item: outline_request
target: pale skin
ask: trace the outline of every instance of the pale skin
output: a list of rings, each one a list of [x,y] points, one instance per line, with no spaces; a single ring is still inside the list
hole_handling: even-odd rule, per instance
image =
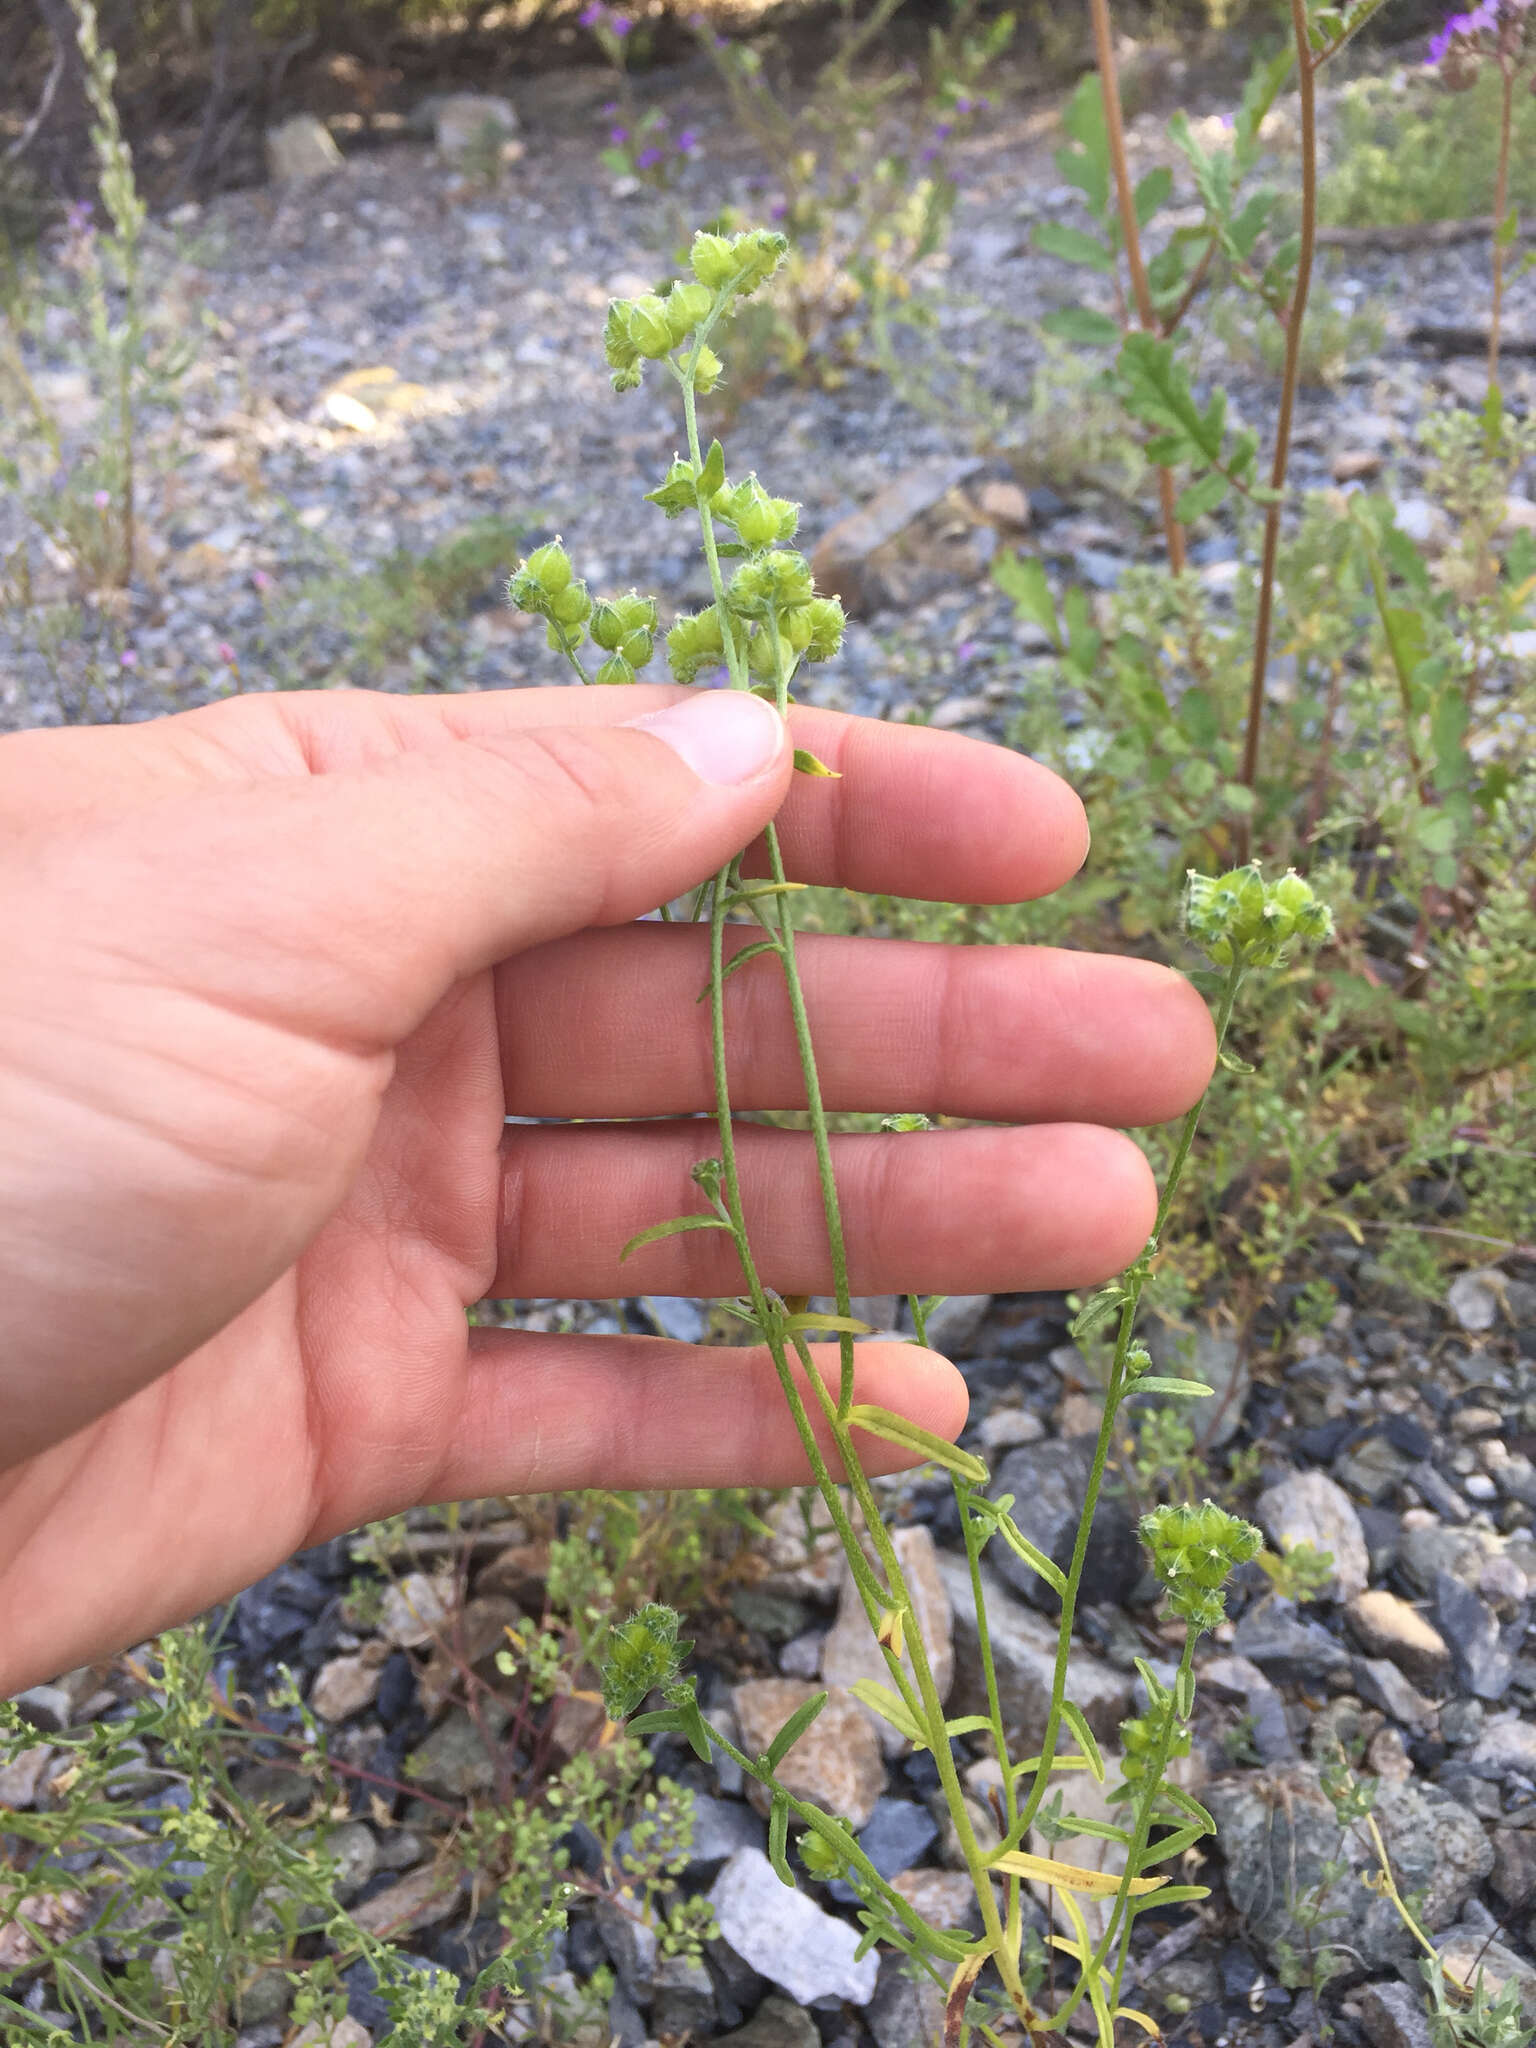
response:
[[[19,733],[0,740],[0,881],[8,911],[0,1011],[0,1695],[130,1645],[234,1592],[302,1546],[416,1503],[590,1486],[655,1488],[794,1483],[804,1465],[765,1352],[469,1328],[465,1309],[484,1298],[738,1291],[728,1240],[699,1232],[617,1260],[630,1235],[700,1203],[688,1169],[713,1150],[707,1030],[705,935],[635,920],[703,879],[777,812],[791,873],[804,880],[963,901],[1016,901],[1065,883],[1088,848],[1079,800],[1036,763],[953,735],[797,711],[793,734],[845,779],[796,777],[766,706],[642,687],[524,690],[426,701],[346,693],[248,698],[134,727]],[[1118,1126],[1171,1119],[1200,1093],[1214,1057],[1204,1003],[1178,976],[1146,963],[1024,948],[962,949],[823,937],[801,947],[828,1108],[941,1113],[1000,1127],[836,1141],[854,1290],[967,1292],[1090,1284],[1138,1253],[1155,1210],[1150,1173]],[[743,1129],[743,1192],[764,1278],[788,1294],[831,1286],[808,1139]],[[803,1104],[785,996],[771,963],[753,963],[727,984],[734,1101],[745,1110]],[[952,1437],[965,1419],[965,1384],[947,1361],[908,1345],[860,1345],[858,1394]],[[687,702],[675,735],[632,723]],[[871,1470],[903,1463],[899,1449],[869,1441]],[[506,1115],[605,1121],[518,1127]]]

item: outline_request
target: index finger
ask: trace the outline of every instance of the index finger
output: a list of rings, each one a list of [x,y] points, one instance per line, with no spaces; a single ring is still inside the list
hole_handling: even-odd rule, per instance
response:
[[[787,871],[798,881],[937,900],[1008,903],[1047,894],[1070,879],[1086,856],[1089,832],[1081,801],[1064,781],[1029,757],[964,735],[799,707],[790,718],[794,740],[834,770],[840,780],[797,775],[777,820]],[[379,722],[372,743],[382,751],[401,751],[445,738],[504,736],[541,727],[621,723],[690,694],[678,685],[587,686],[537,686],[440,698],[369,697],[364,723]],[[314,693],[284,700],[287,721],[302,719],[310,766],[354,765],[371,737],[360,732],[358,695]],[[761,849],[749,865],[762,868]]]

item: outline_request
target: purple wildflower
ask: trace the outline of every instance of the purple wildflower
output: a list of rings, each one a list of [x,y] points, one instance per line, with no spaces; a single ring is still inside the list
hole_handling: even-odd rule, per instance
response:
[[[582,9],[578,16],[578,24],[585,28],[594,28],[602,22],[605,10],[600,0],[588,0],[588,4]]]
[[[255,568],[251,574],[251,581],[254,588],[259,592],[264,592],[272,587],[273,579],[269,572],[260,568]]]
[[[119,654],[119,664],[126,669],[135,668],[138,664],[138,656],[136,650],[127,647]]]
[[[654,146],[647,146],[638,153],[635,159],[637,170],[648,170],[657,166],[663,159],[663,152]]]
[[[110,493],[104,489],[98,489],[93,495],[93,503],[98,510],[105,511],[110,506],[111,500]]]
[[[612,34],[618,38],[622,39],[628,36],[631,32],[633,24],[629,17],[621,13],[615,12],[609,15],[608,26]]]
[[[615,126],[609,129],[609,142],[615,146],[621,146],[629,140],[630,130],[624,126]]]
[[[219,660],[226,665],[236,662],[236,651],[229,642],[222,640],[216,645],[216,653]]]
[[[87,199],[77,199],[71,203],[67,210],[66,225],[69,232],[74,235],[83,235],[90,230],[94,211],[93,202]]]
[[[971,639],[966,639],[958,644],[955,651],[957,662],[964,663],[971,661],[975,656],[978,650],[978,643]]]
[[[697,132],[690,128],[686,128],[680,131],[676,139],[676,145],[679,152],[685,154],[693,150],[697,145]]]

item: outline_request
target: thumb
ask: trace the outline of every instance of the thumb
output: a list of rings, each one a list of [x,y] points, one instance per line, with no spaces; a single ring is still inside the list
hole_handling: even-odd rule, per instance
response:
[[[540,725],[431,742],[355,769],[263,784],[252,794],[259,816],[223,803],[209,830],[229,838],[223,858],[204,838],[197,866],[206,872],[213,853],[221,882],[220,920],[251,933],[281,933],[281,954],[305,965],[303,1006],[324,1001],[329,978],[313,973],[316,957],[333,962],[353,1004],[360,982],[369,994],[365,1030],[387,1044],[405,1036],[456,981],[528,947],[596,924],[624,923],[694,887],[756,836],[777,810],[791,780],[792,754],[784,724],[774,707],[747,692],[701,691],[622,723]],[[248,904],[230,901],[229,877]]]

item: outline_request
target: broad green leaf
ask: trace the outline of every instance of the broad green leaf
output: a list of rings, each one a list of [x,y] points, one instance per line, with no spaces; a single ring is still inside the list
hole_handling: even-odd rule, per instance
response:
[[[1098,1783],[1103,1784],[1105,1780],[1105,1770],[1101,1754],[1095,1737],[1080,1709],[1071,1700],[1062,1700],[1062,1715],[1078,1742]]]
[[[1054,310],[1040,320],[1042,330],[1057,339],[1080,346],[1113,348],[1119,346],[1123,331],[1118,323],[1107,314],[1084,307],[1067,307]]]
[[[1033,237],[1035,246],[1043,253],[1077,265],[1109,273],[1114,272],[1115,260],[1112,252],[1095,236],[1060,222],[1046,221],[1037,224]]]
[[[715,438],[710,445],[699,479],[699,493],[706,498],[711,497],[723,487],[726,477],[724,451],[719,440]]]
[[[826,1705],[829,1694],[823,1691],[802,1703],[775,1734],[765,1755],[764,1761],[769,1772],[776,1772],[788,1752],[812,1724]]]
[[[1220,737],[1220,718],[1210,692],[1201,685],[1192,685],[1184,691],[1178,702],[1176,720],[1180,730],[1193,746],[1203,749],[1213,746]]]
[[[1038,626],[1059,646],[1061,638],[1055,605],[1042,562],[1036,556],[1022,556],[1011,550],[999,552],[992,566],[993,581],[1013,603],[1017,616]]]
[[[1135,186],[1133,196],[1134,209],[1139,226],[1144,230],[1158,211],[1167,204],[1173,189],[1172,172],[1165,166],[1158,166],[1144,175]]]
[[[1096,76],[1090,72],[1082,78],[1062,113],[1062,126],[1077,148],[1056,151],[1055,161],[1064,179],[1083,192],[1092,211],[1101,218],[1108,214],[1110,202],[1110,158],[1101,94]]]
[[[1218,471],[1212,470],[1186,487],[1180,494],[1175,504],[1175,517],[1186,525],[1199,517],[1216,509],[1226,495],[1229,486],[1227,478]]]
[[[980,1459],[905,1418],[874,1405],[857,1405],[849,1410],[847,1420],[850,1425],[882,1439],[921,1453],[926,1458],[980,1486],[988,1482],[988,1468]]]
[[[688,1215],[673,1218],[649,1227],[635,1235],[624,1247],[620,1254],[620,1263],[624,1262],[637,1250],[657,1241],[687,1232],[699,1230],[731,1230],[732,1226],[720,1217],[704,1215]]]

